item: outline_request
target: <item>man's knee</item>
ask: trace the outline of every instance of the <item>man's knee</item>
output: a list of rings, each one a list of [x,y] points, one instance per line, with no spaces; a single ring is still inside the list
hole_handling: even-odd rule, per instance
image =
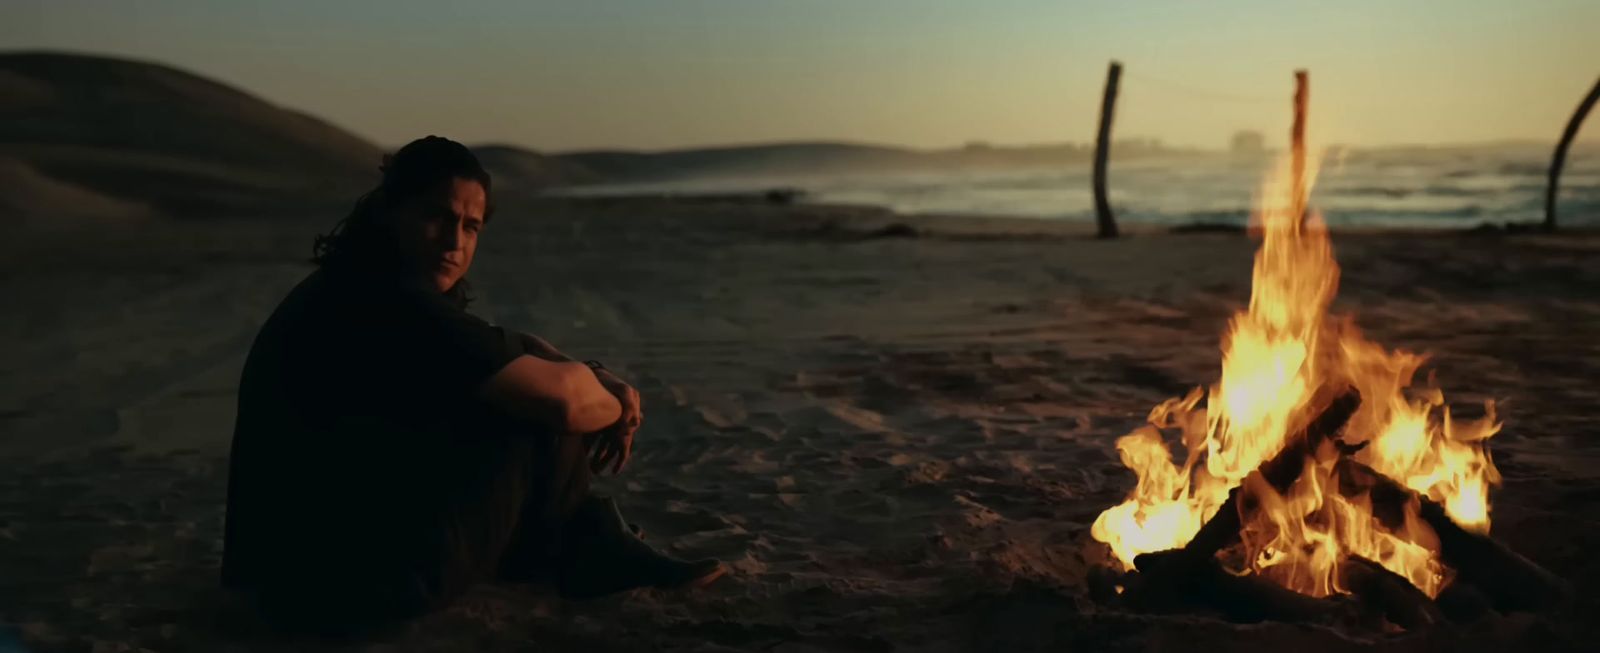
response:
[[[557,466],[564,470],[587,469],[588,438],[576,436],[554,436],[550,446],[551,455]]]

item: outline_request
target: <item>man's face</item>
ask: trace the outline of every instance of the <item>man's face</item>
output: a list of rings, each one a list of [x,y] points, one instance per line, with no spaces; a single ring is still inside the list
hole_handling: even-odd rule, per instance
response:
[[[430,280],[440,292],[448,291],[466,274],[472,262],[479,235],[484,225],[487,193],[478,181],[456,178],[439,190],[400,206],[395,221],[396,241],[401,253],[413,271]]]

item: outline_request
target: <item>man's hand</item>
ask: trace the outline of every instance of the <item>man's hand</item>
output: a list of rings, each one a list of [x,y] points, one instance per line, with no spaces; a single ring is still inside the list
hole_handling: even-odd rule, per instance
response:
[[[619,474],[631,456],[631,449],[634,435],[642,423],[642,409],[639,392],[608,370],[600,369],[594,372],[602,386],[617,398],[622,408],[621,417],[616,424],[598,433],[591,459],[591,470],[595,473],[600,473],[609,466],[612,474]]]

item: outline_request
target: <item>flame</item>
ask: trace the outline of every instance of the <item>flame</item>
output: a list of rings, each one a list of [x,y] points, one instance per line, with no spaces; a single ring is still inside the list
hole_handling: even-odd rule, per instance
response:
[[[1312,396],[1321,387],[1354,387],[1364,400],[1342,435],[1345,449],[1364,444],[1352,457],[1444,506],[1450,516],[1464,527],[1486,532],[1489,526],[1488,488],[1501,480],[1483,443],[1501,428],[1491,402],[1480,420],[1454,420],[1433,380],[1414,389],[1412,378],[1427,358],[1407,351],[1386,349],[1366,339],[1350,318],[1330,319],[1328,311],[1338,286],[1339,272],[1323,220],[1307,203],[1319,157],[1308,157],[1303,179],[1295,180],[1287,160],[1270,175],[1258,196],[1252,222],[1264,238],[1255,258],[1250,305],[1234,317],[1223,341],[1221,381],[1154,407],[1144,425],[1115,443],[1123,463],[1138,475],[1138,483],[1125,501],[1102,512],[1090,531],[1130,570],[1137,554],[1183,547],[1224,502],[1233,488],[1241,488],[1241,500],[1258,507],[1242,527],[1240,549],[1229,558],[1237,573],[1257,573],[1314,597],[1340,592],[1339,567],[1350,555],[1369,559],[1406,578],[1431,597],[1448,583],[1450,572],[1439,562],[1437,536],[1418,518],[1416,501],[1406,508],[1402,523],[1388,527],[1375,518],[1367,496],[1343,496],[1334,466],[1342,451],[1328,442],[1307,459],[1300,478],[1281,495],[1253,471],[1282,450],[1291,434],[1315,417]],[[1180,432],[1187,456],[1176,464],[1161,432]]]

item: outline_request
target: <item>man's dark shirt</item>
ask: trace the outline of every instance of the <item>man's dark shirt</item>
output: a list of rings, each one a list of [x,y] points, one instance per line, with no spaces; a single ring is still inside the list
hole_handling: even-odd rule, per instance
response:
[[[519,336],[472,316],[445,295],[422,283],[403,283],[369,274],[334,273],[322,268],[301,281],[267,320],[254,342],[242,373],[231,459],[222,574],[224,585],[236,588],[314,588],[341,581],[357,585],[425,565],[431,550],[430,530],[449,499],[430,480],[438,478],[436,463],[455,439],[469,436],[463,420],[486,409],[475,395],[483,383],[522,352]]]

